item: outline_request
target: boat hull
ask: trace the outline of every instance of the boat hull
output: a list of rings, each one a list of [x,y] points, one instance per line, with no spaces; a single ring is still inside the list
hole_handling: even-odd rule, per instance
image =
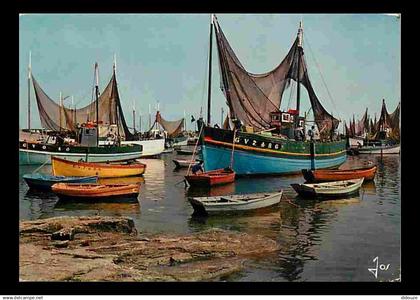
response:
[[[339,181],[327,183],[315,184],[291,184],[292,188],[302,197],[312,197],[331,198],[335,198],[344,197],[358,193],[361,186],[365,180],[362,179],[358,180],[349,180],[354,182],[345,187],[333,187],[325,188],[325,185],[329,184],[333,184],[342,183],[346,181]]]
[[[226,213],[230,213],[241,212],[260,209],[270,207],[275,205],[279,203],[282,196],[282,192],[278,193],[273,193],[261,200],[252,201],[246,202],[242,202],[234,203],[236,202],[219,203],[208,205],[199,200],[201,198],[191,197],[188,199],[196,213],[205,214]],[[216,197],[207,197],[210,198],[220,198],[220,196]],[[262,198],[265,195],[261,195]]]
[[[235,178],[235,174],[236,173],[232,172],[227,173],[222,170],[224,169],[218,169],[220,170],[216,170],[196,175],[189,175],[185,176],[186,181],[192,186],[200,187],[204,187],[227,184],[234,182]],[[222,174],[220,175],[215,175],[217,174]]]
[[[319,169],[336,168],[345,162],[347,158],[346,151],[346,143],[344,140],[330,143],[314,143],[315,152],[313,156],[310,154],[310,142],[299,142],[288,140],[282,140],[277,138],[265,137],[258,134],[252,134],[239,132],[236,137],[233,158],[233,169],[237,175],[294,174],[300,173],[302,169],[309,169],[314,168]],[[206,127],[205,132],[204,143],[202,146],[202,155],[206,171],[222,168],[230,164],[232,152],[233,133],[227,130],[211,128]]]
[[[132,144],[141,145],[143,148],[141,156],[142,158],[146,157],[150,157],[157,156],[161,154],[162,154],[165,149],[165,139],[161,138],[163,139],[142,140],[136,141],[123,141],[120,143],[124,145],[127,144]]]
[[[100,202],[102,201],[125,200],[130,200],[128,201],[137,200],[138,194],[139,194],[140,186],[136,184],[132,184],[126,185],[127,184],[117,185],[103,185],[99,184],[95,185],[85,184],[81,185],[77,184],[59,184],[61,183],[52,185],[52,190],[61,200],[82,201],[96,201]]]
[[[80,177],[66,177],[58,178],[59,176],[35,176],[32,174],[24,174],[23,178],[29,187],[30,189],[43,190],[51,190],[52,185],[56,183],[62,182],[71,183],[96,183],[98,179],[98,176]]]
[[[111,161],[109,162],[131,160],[140,158],[142,154],[142,147],[138,145],[119,147],[86,147],[64,146],[46,145],[35,143],[20,142],[19,149],[19,165],[32,165],[51,164],[51,156],[57,157],[72,161],[86,160],[86,151],[88,154],[88,161],[93,162],[104,162]]]
[[[187,168],[191,165],[194,165],[200,161],[181,160],[178,160],[174,159],[173,161],[177,169],[178,168]]]
[[[337,181],[348,180],[353,179],[364,178],[365,181],[369,181],[374,179],[376,172],[377,168],[378,167],[374,166],[370,168],[357,169],[349,170],[302,170],[302,174],[307,182],[320,182]]]
[[[381,154],[385,155],[392,154],[400,154],[400,145],[394,145],[396,146],[392,146],[380,147],[382,146],[376,147],[362,147],[358,149],[359,154]]]
[[[54,175],[65,176],[97,176],[100,178],[113,178],[120,177],[137,176],[141,175],[145,172],[146,166],[145,164],[137,163],[129,165],[118,165],[99,163],[94,163],[76,162],[68,161],[58,158],[53,157],[52,162],[52,170]]]

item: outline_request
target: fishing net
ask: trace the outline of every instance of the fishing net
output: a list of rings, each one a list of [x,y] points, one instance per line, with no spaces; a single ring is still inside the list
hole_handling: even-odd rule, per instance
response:
[[[271,120],[270,113],[279,110],[284,90],[289,86],[291,80],[297,81],[298,74],[300,75],[300,81],[307,90],[317,125],[321,134],[328,133],[333,129],[338,127],[339,121],[327,112],[318,99],[312,87],[307,70],[303,50],[299,50],[297,38],[286,56],[280,64],[271,71],[263,74],[254,74],[246,71],[231,47],[215,17],[214,23],[219,57],[219,65],[221,76],[221,87],[230,109],[231,118],[235,118],[241,120],[243,124],[260,130],[269,129]],[[300,57],[300,63],[297,62]],[[298,72],[298,63],[300,71]]]
[[[77,131],[77,124],[81,124],[87,122],[96,122],[96,100],[91,102],[90,104],[82,108],[77,109],[64,107],[58,104],[47,95],[32,75],[32,80],[33,84],[42,127],[48,129],[56,131]],[[113,72],[112,78],[98,99],[98,120],[101,125],[118,125],[118,130],[120,135],[127,140],[134,138],[127,127],[120,101],[115,73]]]
[[[176,121],[168,121],[164,119],[161,115],[159,111],[158,111],[156,115],[156,122],[161,125],[168,134],[168,137],[174,137],[178,135],[183,131],[184,127],[184,117],[180,120]]]

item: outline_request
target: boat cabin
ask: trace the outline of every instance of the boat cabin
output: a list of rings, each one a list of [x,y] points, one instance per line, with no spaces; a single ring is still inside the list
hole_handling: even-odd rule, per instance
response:
[[[304,128],[305,124],[305,118],[299,116],[297,110],[290,109],[286,112],[281,111],[271,112],[270,117],[271,120],[270,125],[273,128],[277,128],[272,133],[278,133],[286,136],[289,138],[294,138],[295,133],[294,130],[295,118],[298,118],[298,127]]]

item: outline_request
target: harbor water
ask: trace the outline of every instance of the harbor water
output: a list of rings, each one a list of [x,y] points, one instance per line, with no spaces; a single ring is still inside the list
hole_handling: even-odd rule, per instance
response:
[[[376,164],[378,168],[374,182],[364,183],[358,195],[349,198],[325,201],[300,199],[289,184],[305,182],[301,175],[288,176],[250,177],[238,178],[233,184],[207,189],[186,189],[182,179],[187,169],[174,170],[173,158],[189,159],[189,157],[171,153],[162,155],[161,159],[146,159],[140,160],[148,166],[143,177],[135,178],[117,179],[112,182],[141,182],[141,190],[137,203],[92,203],[62,202],[52,193],[30,191],[22,178],[23,173],[31,173],[40,166],[20,166],[20,220],[31,220],[60,216],[105,215],[131,217],[134,221],[138,231],[145,233],[193,233],[213,228],[217,228],[262,235],[277,241],[280,246],[280,250],[259,260],[248,260],[243,271],[221,279],[227,281],[389,281],[400,278],[401,203],[400,194],[400,155],[349,157],[345,164],[349,167],[358,166],[369,160]],[[284,192],[281,203],[276,207],[245,214],[198,217],[193,215],[193,210],[187,199],[188,196],[206,196],[279,191],[281,188]],[[51,173],[51,165],[41,167],[39,172]],[[377,268],[377,273],[371,270]]]

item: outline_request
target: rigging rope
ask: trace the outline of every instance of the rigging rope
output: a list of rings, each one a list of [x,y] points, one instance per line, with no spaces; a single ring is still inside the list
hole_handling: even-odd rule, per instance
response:
[[[309,40],[307,37],[307,33],[304,37],[304,39],[307,43],[313,59],[316,65],[321,77],[323,83],[326,89],[331,102],[338,115],[340,120],[341,120],[341,116],[337,108],[329,90],[327,86],[321,71],[321,69],[316,60],[309,42]]]

